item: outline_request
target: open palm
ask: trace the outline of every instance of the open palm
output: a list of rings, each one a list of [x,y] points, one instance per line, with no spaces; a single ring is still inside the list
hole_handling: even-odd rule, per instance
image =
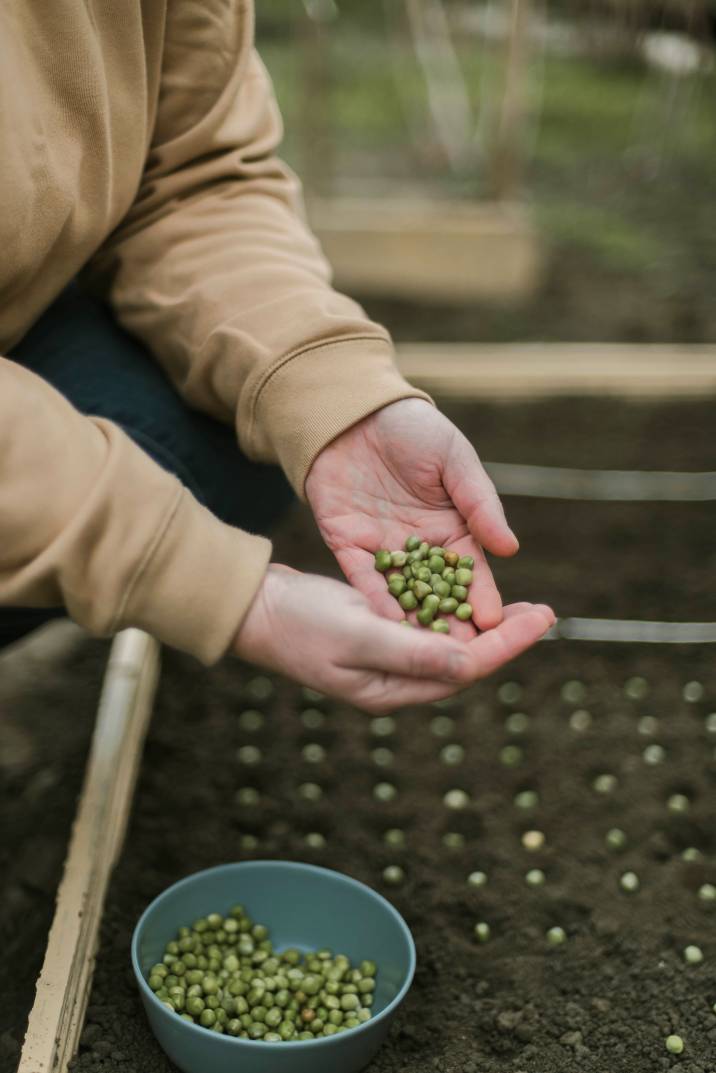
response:
[[[477,632],[497,626],[502,620],[502,603],[482,548],[501,556],[515,554],[519,544],[506,522],[496,491],[469,442],[449,420],[426,401],[406,398],[383,408],[347,430],[323,450],[312,465],[306,484],[306,494],[322,535],[350,583],[366,595],[379,614],[397,620],[406,615],[387,591],[384,577],[374,569],[374,553],[378,548],[399,549],[412,532],[429,542],[475,557],[474,579],[468,596],[473,607],[473,623],[450,622],[452,634],[465,641]]]

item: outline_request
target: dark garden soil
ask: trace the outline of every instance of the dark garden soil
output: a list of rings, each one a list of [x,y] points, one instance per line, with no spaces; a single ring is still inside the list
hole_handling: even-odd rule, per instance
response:
[[[343,870],[382,891],[404,915],[416,939],[419,963],[415,984],[370,1073],[659,1073],[714,1073],[716,1063],[716,911],[698,899],[699,886],[716,882],[716,733],[709,733],[704,718],[716,709],[714,646],[646,646],[548,642],[449,704],[403,710],[391,728],[339,703],[307,701],[296,685],[274,677],[272,695],[263,697],[255,668],[226,664],[207,671],[183,656],[167,652],[128,837],[109,892],[93,992],[75,1069],[111,1073],[169,1073],[173,1069],[151,1037],[137,996],[127,956],[131,931],[144,906],[162,889],[185,874],[228,860],[271,857],[310,861]],[[716,504],[605,504],[511,499],[507,514],[522,540],[521,555],[496,567],[506,599],[548,599],[560,615],[713,620]],[[3,895],[2,1070],[13,1070],[72,810],[106,645],[92,642],[64,668],[64,686],[42,682],[10,716],[31,738],[33,761],[2,776]],[[617,468],[715,469],[712,404],[641,407],[567,401],[519,407],[453,407],[449,412],[489,460]],[[336,572],[305,511],[296,509],[277,536],[277,557],[308,569]],[[447,809],[442,796],[451,788],[465,789],[471,800],[464,810]],[[260,730],[242,730],[238,715],[249,707],[265,713]],[[305,762],[300,749],[309,742],[321,742],[328,757],[319,765]],[[389,805],[374,800],[373,788],[380,780],[393,782],[399,793]],[[310,805],[296,791],[307,780],[321,784],[324,798]],[[236,750],[251,742],[263,751],[258,765],[240,764]],[[604,834],[616,826],[628,835],[623,852],[608,850]],[[381,873],[391,863],[405,869],[403,885],[386,888]],[[545,833],[544,848],[530,853],[520,839],[531,828]],[[308,707],[324,712],[324,725],[309,730],[300,714]],[[440,751],[452,743],[465,747],[461,763],[445,764]],[[684,1037],[683,1055],[668,1055],[663,1040],[672,1032]],[[522,810],[513,800],[524,789],[538,792],[537,807]],[[405,849],[390,848],[383,837],[391,827],[405,831]],[[564,944],[549,948],[544,933],[557,924],[567,932]],[[639,875],[640,890],[626,894],[618,880],[628,870]],[[611,793],[597,793],[592,784],[600,773],[617,777]],[[260,791],[257,805],[241,805],[236,792],[249,785]],[[675,793],[689,798],[688,812],[672,813],[666,802]],[[691,943],[703,950],[702,964],[686,964],[682,950]],[[643,749],[656,743],[666,750],[660,763],[646,763]],[[523,750],[515,767],[501,763],[507,743]],[[476,921],[488,922],[492,936],[483,944],[472,937]],[[528,886],[524,874],[534,867],[545,871],[544,886]],[[482,889],[465,882],[474,869],[488,874]],[[391,766],[375,763],[375,748],[391,750]],[[325,848],[309,849],[306,834],[322,833]],[[445,845],[449,833],[465,839],[461,848]],[[694,861],[681,857],[687,847],[700,851]]]

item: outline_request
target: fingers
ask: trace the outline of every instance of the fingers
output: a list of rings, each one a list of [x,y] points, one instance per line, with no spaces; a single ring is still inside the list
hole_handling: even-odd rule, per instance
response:
[[[408,628],[367,614],[359,636],[356,640],[356,651],[350,666],[404,677],[408,680],[435,679],[456,682],[462,681],[458,670],[463,667],[467,645],[423,628]]]
[[[491,571],[482,549],[478,547],[474,552],[473,580],[469,590],[468,599],[473,609],[473,621],[480,630],[486,630],[491,629],[499,625],[503,618],[503,610],[502,601]]]
[[[507,556],[515,554],[519,547],[517,538],[507,523],[502,505],[493,484],[470,443],[461,434],[457,434],[444,468],[443,479],[446,490],[467,524],[474,539],[494,555]]]
[[[387,589],[386,576],[375,569],[375,559],[374,554],[355,548],[347,552],[338,553],[337,557],[342,570],[350,584],[366,597],[375,611],[383,617],[395,622],[400,621],[406,616],[397,602]]]

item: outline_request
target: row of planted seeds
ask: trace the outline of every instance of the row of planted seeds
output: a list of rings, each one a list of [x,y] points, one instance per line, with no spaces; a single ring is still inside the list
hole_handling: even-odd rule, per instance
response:
[[[292,948],[275,954],[266,926],[253,923],[241,905],[234,906],[226,918],[215,912],[179,929],[176,940],[168,943],[162,961],[151,968],[147,982],[159,1000],[182,1018],[210,1030],[243,1038],[273,1042],[309,1040],[354,1028],[370,1019],[377,965],[366,960],[354,968],[347,956],[325,950],[304,954]]]

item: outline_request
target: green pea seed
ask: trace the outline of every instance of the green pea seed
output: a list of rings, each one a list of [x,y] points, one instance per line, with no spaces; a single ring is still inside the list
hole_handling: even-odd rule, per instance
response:
[[[702,962],[704,957],[702,950],[698,946],[690,945],[684,949],[683,954],[685,961],[690,964],[697,964]]]
[[[439,611],[443,614],[452,614],[458,609],[458,601],[452,597],[447,597],[442,599],[439,605]]]
[[[407,555],[405,551],[399,551],[391,552],[391,564],[395,567],[403,567],[407,561]]]
[[[445,562],[441,555],[430,555],[427,564],[431,572],[441,574],[445,568]]]
[[[450,595],[461,603],[466,600],[468,590],[465,586],[454,584],[452,586]]]
[[[559,926],[549,928],[546,934],[547,941],[549,944],[554,946],[559,945],[565,942],[567,937],[564,929]]]
[[[473,573],[471,568],[467,568],[459,567],[455,573],[455,583],[459,585],[468,586],[470,585],[473,579]]]
[[[423,598],[422,605],[422,609],[430,609],[434,612],[437,612],[440,602],[440,598],[433,593],[430,593]]]
[[[386,572],[393,564],[391,554],[387,549],[381,549],[375,553],[375,569],[380,572]]]
[[[420,602],[432,593],[429,585],[419,580],[417,580],[413,591],[416,598]]]
[[[458,564],[459,568],[473,569],[474,565],[474,558],[468,555],[460,557]]]
[[[446,567],[443,571],[441,576],[443,581],[444,581],[452,587],[456,584],[456,571],[449,567]]]
[[[416,617],[418,622],[425,627],[430,626],[434,619],[435,615],[435,610],[431,607],[422,607],[417,613]]]
[[[716,899],[716,886],[710,883],[706,883],[699,886],[698,895],[699,899],[705,903],[713,903]]]
[[[476,939],[480,942],[486,942],[489,940],[491,933],[490,925],[485,922],[477,922],[474,927],[474,934]]]
[[[442,579],[432,585],[433,593],[441,599],[449,597],[451,592],[451,585]]]
[[[460,603],[455,611],[456,618],[461,621],[468,621],[472,619],[473,611],[472,605],[468,603]]]
[[[403,610],[409,611],[415,609],[418,603],[417,599],[413,592],[407,591],[400,594],[398,601]]]
[[[681,1054],[684,1049],[684,1041],[680,1036],[673,1034],[667,1037],[665,1041],[665,1046],[668,1052],[674,1054]]]
[[[388,589],[393,596],[397,598],[406,590],[406,579],[401,576],[400,577],[391,579],[388,585]]]
[[[454,569],[459,565],[459,556],[457,552],[451,551],[446,551],[443,553],[443,557],[447,566]]]
[[[430,588],[430,584],[431,574],[429,569],[424,566],[420,566],[417,572],[416,579],[417,580],[428,585],[428,588]]]
[[[414,534],[408,537],[405,543],[405,551],[410,552],[419,549],[421,542],[420,537]]]
[[[436,619],[430,623],[430,627],[433,631],[445,634],[449,634],[450,630],[449,623],[444,619]]]

